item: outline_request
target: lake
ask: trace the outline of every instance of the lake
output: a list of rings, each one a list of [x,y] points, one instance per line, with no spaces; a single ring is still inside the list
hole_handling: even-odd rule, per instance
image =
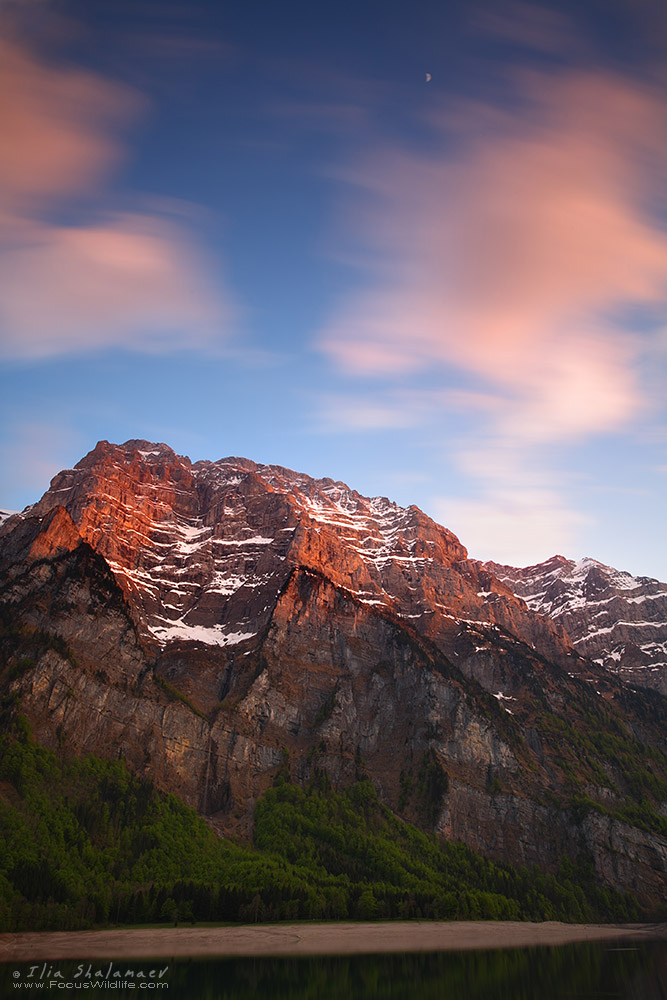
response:
[[[295,958],[248,958],[108,961],[98,960],[0,964],[0,998],[39,991],[60,997],[106,995],[125,998],[158,993],[176,1000],[374,1000],[555,1000],[599,1000],[606,997],[627,1000],[667,1000],[667,941],[634,942],[607,942],[547,947],[450,952]]]

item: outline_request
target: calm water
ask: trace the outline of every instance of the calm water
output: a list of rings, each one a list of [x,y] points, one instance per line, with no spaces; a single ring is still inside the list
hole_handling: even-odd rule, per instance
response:
[[[667,942],[643,943],[623,946],[617,943],[509,950],[287,959],[161,960],[146,962],[85,962],[19,963],[0,965],[0,998],[47,993],[53,996],[110,996],[126,998],[158,994],[176,1000],[378,1000],[572,1000],[599,1000],[606,997],[627,1000],[667,1000]],[[130,970],[135,988],[123,986],[120,980]]]

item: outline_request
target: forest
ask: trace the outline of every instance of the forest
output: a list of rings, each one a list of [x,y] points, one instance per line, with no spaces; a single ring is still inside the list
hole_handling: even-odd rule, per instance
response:
[[[14,694],[2,701],[0,754],[0,931],[82,928],[153,923],[246,922],[292,920],[483,919],[593,921],[627,921],[644,917],[632,897],[595,884],[590,858],[564,859],[557,874],[494,863],[459,843],[446,842],[398,818],[380,802],[372,783],[361,773],[350,787],[335,790],[324,773],[316,773],[306,788],[290,783],[288,768],[282,768],[273,785],[256,804],[252,845],[220,838],[192,808],[133,774],[122,760],[69,757],[37,745]],[[426,798],[433,778],[426,765],[422,774]]]

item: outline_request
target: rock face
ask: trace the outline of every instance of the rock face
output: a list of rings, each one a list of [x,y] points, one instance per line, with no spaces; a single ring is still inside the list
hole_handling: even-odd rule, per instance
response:
[[[657,813],[664,807],[664,703],[658,694],[635,692],[575,650],[562,627],[530,610],[489,568],[469,560],[461,542],[414,507],[401,508],[383,498],[366,499],[342,484],[236,458],[193,464],[164,445],[131,440],[120,447],[103,442],[73,469],[59,473],[40,502],[0,527],[0,604],[5,622],[2,677],[15,688],[40,740],[72,751],[124,756],[133,768],[197,807],[221,831],[250,834],[254,801],[286,767],[297,782],[322,769],[339,786],[367,773],[388,805],[406,817],[497,859],[556,868],[564,855],[588,857],[603,883],[633,891],[648,906],[664,898],[667,846]],[[648,753],[644,822],[638,827],[626,806],[633,778],[626,756]],[[36,652],[28,662],[20,646],[29,632]],[[613,758],[606,751],[610,732],[622,745]]]
[[[542,563],[521,569],[489,562],[483,565],[501,580],[532,609],[547,615],[563,627],[577,650],[619,676],[629,684],[653,688],[667,695],[667,584],[647,577],[635,577],[588,558],[575,562],[558,555]]]
[[[467,558],[466,550],[452,533],[429,519],[417,507],[401,508],[384,498],[366,499],[339,482],[317,480],[274,466],[260,466],[242,458],[192,464],[166,446],[131,440],[121,447],[102,443],[74,468],[56,476],[45,496],[23,516],[42,519],[61,506],[68,512],[81,538],[105,559],[121,587],[146,642],[155,650],[179,641],[197,642],[214,647],[231,647],[255,639],[269,623],[278,598],[295,566],[325,572],[332,583],[354,595],[362,604],[392,611],[408,621],[419,621],[419,629],[445,646],[469,624],[472,635],[477,625],[507,628],[528,641],[537,641],[557,659],[572,655],[563,631],[527,612],[507,588]]]

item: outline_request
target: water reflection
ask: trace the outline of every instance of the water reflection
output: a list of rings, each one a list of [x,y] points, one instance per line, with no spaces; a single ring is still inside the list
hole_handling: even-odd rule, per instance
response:
[[[96,972],[106,973],[110,963],[55,962],[37,965],[28,963],[0,965],[0,997],[25,992],[29,979],[36,983],[40,974],[45,992],[49,991],[48,978],[58,974],[59,985],[55,992],[58,997],[107,994],[111,988],[115,997],[135,997],[147,991],[138,989],[141,983],[169,982],[168,988],[148,985],[149,990],[175,1000],[329,1000],[439,1000],[458,996],[470,1000],[545,1000],[616,998],[623,1000],[667,1000],[667,942],[654,942],[635,945],[588,944],[546,948],[418,954],[280,959],[213,959],[115,963],[110,980],[97,975],[97,988],[91,988]],[[131,967],[135,986],[123,986],[118,974]],[[160,981],[157,977],[168,966]]]

